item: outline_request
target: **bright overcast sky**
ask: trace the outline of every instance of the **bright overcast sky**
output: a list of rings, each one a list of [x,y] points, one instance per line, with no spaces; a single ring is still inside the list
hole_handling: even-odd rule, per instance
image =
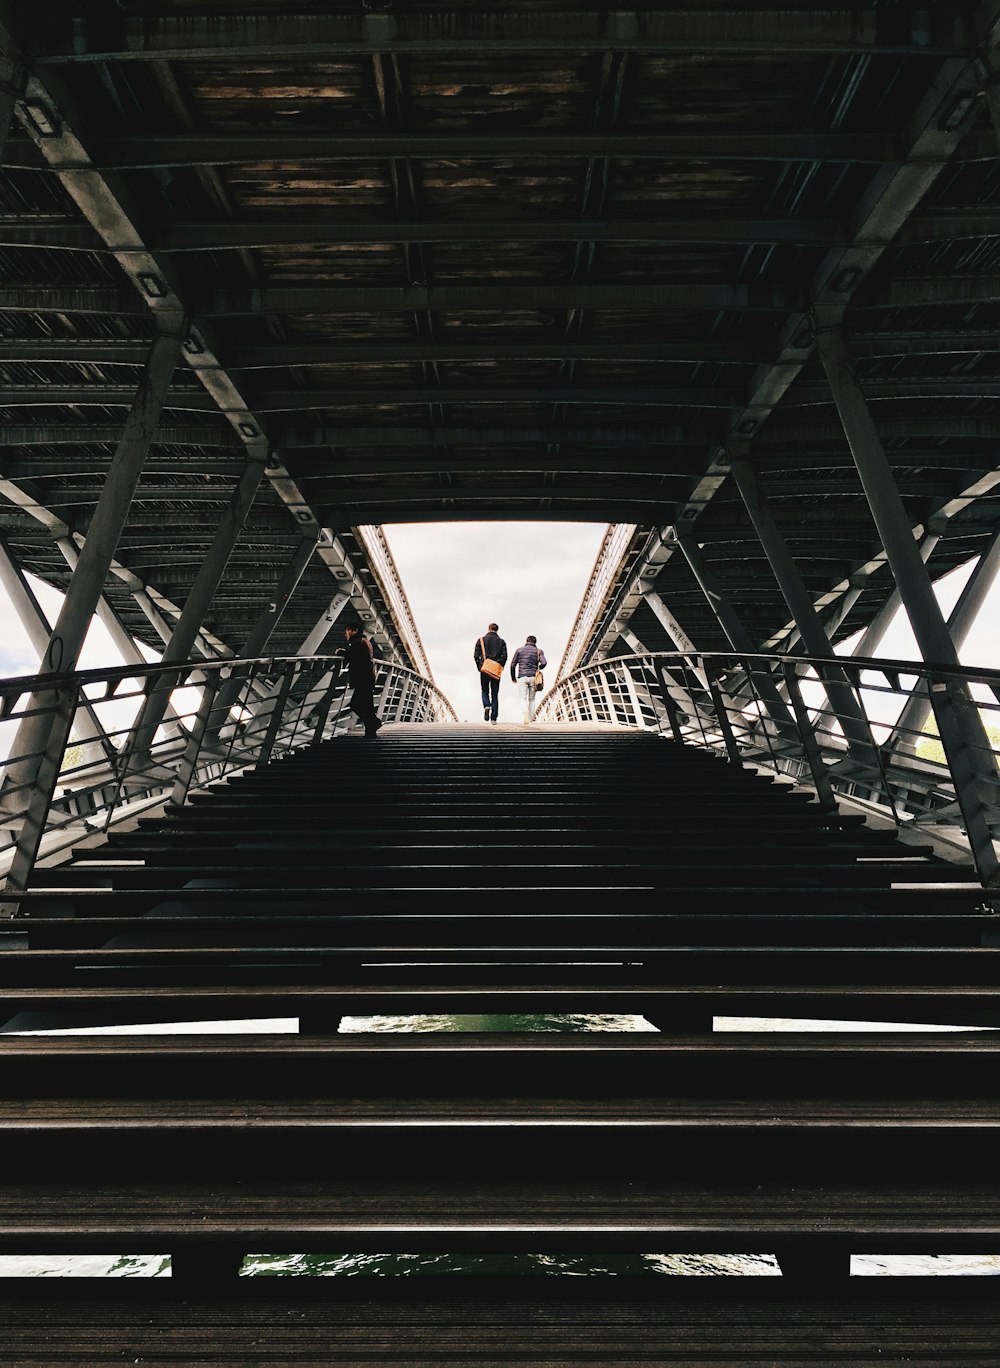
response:
[[[400,573],[436,684],[449,697],[460,721],[481,718],[479,682],[472,658],[475,641],[491,621],[497,622],[511,652],[532,632],[548,657],[547,683],[554,680],[607,524],[592,523],[492,523],[392,524],[383,528]],[[999,576],[961,653],[963,664],[1000,669],[1000,580]],[[32,674],[37,668],[37,657],[5,596],[0,590],[0,677]],[[909,628],[901,615],[876,654],[904,659],[919,659]],[[94,623],[80,668],[121,663],[99,623]],[[947,615],[972,567],[971,563],[939,584],[939,598]],[[51,622],[57,613],[61,595],[35,580],[31,582]],[[501,686],[500,718],[513,719],[515,707],[514,691],[507,674]]]
[[[475,643],[491,622],[496,622],[510,654],[533,633],[549,661],[545,682],[553,683],[607,527],[607,523],[493,523],[383,524],[383,531],[396,561],[435,682],[450,700],[460,721],[480,720],[482,716],[480,682],[473,658]],[[500,687],[500,720],[515,720],[516,698],[508,671]]]

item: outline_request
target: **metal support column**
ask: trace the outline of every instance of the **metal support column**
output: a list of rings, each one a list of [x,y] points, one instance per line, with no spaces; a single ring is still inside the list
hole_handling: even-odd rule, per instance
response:
[[[852,368],[838,315],[818,310],[816,333],[818,350],[863,488],[925,665],[956,666],[959,658],[933,590],[932,583],[913,539],[912,530],[878,432]],[[979,712],[964,681],[942,680],[932,684],[931,699],[941,741],[955,787],[970,846],[982,880],[985,886],[997,886],[1000,867],[989,824],[987,802],[997,789],[997,769]]]
[[[112,643],[121,656],[124,664],[144,667],[150,663],[142,653],[136,642],[123,625],[109,600],[102,594],[99,599],[95,611],[98,618],[110,637]],[[72,540],[62,536],[55,543],[71,570],[75,570],[80,554]],[[165,643],[169,638],[170,632],[157,613],[157,620],[163,629],[162,638]],[[176,728],[177,715],[173,708],[169,708],[166,715]],[[133,594],[141,608],[140,596]]]
[[[264,471],[264,460],[252,456],[247,461],[189,593],[171,638],[161,657],[161,664],[178,664],[187,660],[205,616],[245,522]],[[168,674],[161,677],[146,698],[133,728],[130,752],[129,772],[133,774],[142,769],[148,769],[155,734],[163,719],[177,677]]]
[[[165,396],[178,361],[185,333],[183,319],[176,318],[169,331],[161,331],[153,341],[145,367],[93,515],[84,544],[39,670],[42,675],[76,670],[81,649],[101,594],[160,415]],[[29,715],[22,720],[10,751],[15,759],[9,779],[28,793],[25,819],[5,887],[24,890],[38,850],[72,720],[72,710],[67,718],[65,698],[57,699],[51,690],[32,694]]]
[[[833,649],[797,566],[762,496],[752,466],[744,455],[731,454],[731,470],[736,484],[788,608],[797,626],[807,654],[819,657],[834,655]],[[822,684],[832,709],[839,722],[852,757],[869,769],[877,770],[877,761],[872,749],[868,720],[846,676],[830,666],[822,677]]]
[[[48,646],[52,630],[45,613],[24,574],[11,556],[4,539],[0,537],[0,583],[8,596],[39,660],[43,658]],[[73,740],[88,748],[87,763],[114,762],[117,752],[91,704],[85,700],[73,721],[71,733]]]
[[[957,654],[960,650],[986,599],[1000,571],[1000,531],[994,536],[962,591],[946,623]],[[916,738],[922,730],[931,711],[931,703],[927,693],[925,682],[921,681],[913,691],[904,707],[886,744],[887,748],[912,753]]]

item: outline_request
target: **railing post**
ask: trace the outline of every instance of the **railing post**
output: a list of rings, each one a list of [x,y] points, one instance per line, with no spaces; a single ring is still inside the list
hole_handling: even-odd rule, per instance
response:
[[[220,670],[212,670],[207,673],[198,710],[190,731],[189,739],[177,768],[177,778],[171,792],[171,802],[177,806],[184,804],[194,775],[207,728],[208,722],[222,679]]]
[[[26,887],[41,845],[62,762],[79,699],[80,690],[69,686],[43,694],[32,694],[31,707],[41,706],[46,698],[51,699],[51,709],[46,718],[47,724],[43,751],[31,759],[35,772],[10,868],[5,883],[5,889],[23,891]],[[19,909],[15,903],[4,903],[0,896],[0,919],[15,917]]]
[[[263,769],[269,762],[281,723],[293,680],[294,664],[286,663],[285,670],[281,680],[277,695],[274,699],[266,733],[255,765],[255,769]]]
[[[713,673],[708,671],[708,687],[715,706],[716,716],[730,761],[739,767],[743,767],[743,758],[739,749],[730,721],[725,703]]]
[[[837,805],[833,790],[801,691],[797,673],[799,667],[793,657],[783,663],[784,680],[797,724],[800,739],[820,804],[824,809],[836,811]]]
[[[342,693],[346,693],[346,680],[342,686],[339,672],[335,670],[332,674],[331,680],[317,708],[317,719],[309,746],[318,746],[322,741],[330,710],[339,688]]]
[[[678,744],[684,744],[684,739],[677,704],[671,693],[672,682],[666,667],[662,666],[656,671],[661,695],[674,739]]]

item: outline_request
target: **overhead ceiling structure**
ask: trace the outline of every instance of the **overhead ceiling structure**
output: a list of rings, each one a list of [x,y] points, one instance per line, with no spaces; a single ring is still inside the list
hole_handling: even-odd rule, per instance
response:
[[[69,572],[64,543],[84,537],[156,329],[180,317],[186,337],[113,565],[107,593],[129,632],[157,646],[149,596],[169,615],[185,603],[246,460],[263,462],[264,476],[203,622],[202,644],[239,652],[304,536],[321,541],[267,649],[295,651],[342,576],[351,579],[391,651],[420,667],[422,652],[376,528],[398,521],[567,520],[608,522],[615,563],[595,569],[568,663],[616,650],[673,648],[679,627],[703,651],[727,647],[719,601],[756,646],[786,650],[798,635],[773,566],[779,544],[835,642],[872,622],[894,582],[816,343],[824,328],[841,335],[932,578],[983,554],[1000,524],[997,403],[1000,350],[1000,176],[994,115],[998,0],[791,5],[659,3],[643,8],[585,7],[562,0],[344,0],[339,4],[261,0],[52,0],[42,7],[0,0],[9,132],[0,177],[0,534],[20,567],[64,588]]]

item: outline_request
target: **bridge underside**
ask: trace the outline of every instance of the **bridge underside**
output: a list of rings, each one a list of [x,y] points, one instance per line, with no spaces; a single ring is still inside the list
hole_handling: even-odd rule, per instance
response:
[[[240,650],[301,542],[330,532],[338,547],[312,559],[270,640],[275,651],[296,651],[344,574],[387,647],[414,663],[397,604],[354,529],[400,520],[586,519],[634,528],[582,651],[615,648],[622,608],[639,570],[701,650],[730,644],[688,561],[656,534],[671,525],[694,534],[711,574],[754,645],[784,645],[797,634],[747,499],[759,501],[835,641],[869,624],[895,582],[816,340],[834,332],[844,343],[903,507],[934,579],[984,552],[998,527],[995,394],[998,350],[994,9],[989,3],[912,7],[886,3],[706,11],[700,6],[599,13],[553,4],[395,8],[388,1],[359,8],[168,4],[3,6],[9,128],[0,180],[0,439],[3,447],[0,534],[18,565],[60,587],[68,582],[67,548],[85,536],[157,329],[184,335],[105,591],[130,633],[159,650],[144,591],[173,626],[248,460],[265,469],[203,620],[206,650]],[[640,591],[625,616],[651,651],[674,645]]]

